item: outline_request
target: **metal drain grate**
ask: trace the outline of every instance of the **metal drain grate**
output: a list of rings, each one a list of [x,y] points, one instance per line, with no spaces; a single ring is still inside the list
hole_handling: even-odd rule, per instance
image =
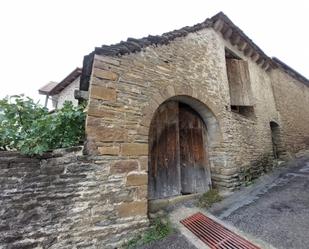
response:
[[[224,227],[220,224],[199,212],[181,221],[180,222],[194,234],[212,249],[261,249],[228,229]]]

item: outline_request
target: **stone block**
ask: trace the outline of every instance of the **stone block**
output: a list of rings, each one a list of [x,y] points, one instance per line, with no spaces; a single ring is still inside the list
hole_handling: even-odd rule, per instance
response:
[[[96,68],[94,68],[93,73],[94,76],[99,78],[104,79],[115,81],[118,79],[118,75],[116,73],[109,71]]]
[[[127,173],[131,171],[138,170],[138,161],[136,160],[122,160],[114,163],[111,167],[111,172],[112,174],[123,173]]]
[[[141,216],[145,216],[147,213],[147,202],[146,200],[144,201],[126,202],[125,202],[121,204],[117,207],[118,211],[119,217],[127,217],[140,215]]]
[[[131,156],[137,156],[148,155],[148,144],[136,143],[125,143],[121,145],[121,151],[122,155]]]
[[[140,170],[143,171],[147,171],[148,169],[148,156],[141,156],[143,157],[139,157]]]
[[[118,60],[103,56],[97,55],[95,55],[95,67],[98,61],[103,62],[117,66],[121,65],[120,64],[120,60],[119,62]]]
[[[102,119],[97,117],[89,116],[89,112],[88,111],[87,122],[87,126],[97,126],[95,127],[101,126],[102,122]]]
[[[120,148],[118,147],[120,146],[111,146],[107,147],[103,146],[104,147],[98,147],[99,154],[104,155],[119,155]]]
[[[148,185],[141,185],[143,186],[138,186],[137,189],[137,199],[146,199],[148,195]]]
[[[102,87],[104,86],[98,86],[92,85],[91,90],[91,98],[105,100],[112,101],[116,101],[117,95],[116,90],[112,88]]]
[[[149,132],[149,128],[145,126],[143,126],[141,125],[138,129],[138,133],[139,135],[143,135],[148,136]]]
[[[147,185],[148,181],[148,174],[144,173],[136,172],[130,172],[127,177],[126,186],[136,186]]]
[[[221,174],[226,176],[230,176],[235,174],[238,173],[239,169],[237,168],[222,168],[221,170]]]
[[[88,136],[95,139],[95,141],[100,142],[98,141],[105,142],[113,142],[118,141],[120,142],[125,141],[127,140],[128,132],[127,130],[120,128],[100,127],[87,127],[87,129],[86,131]]]
[[[161,97],[163,96],[159,93],[156,93],[152,98],[156,103],[160,105],[161,104],[165,101],[164,97]]]

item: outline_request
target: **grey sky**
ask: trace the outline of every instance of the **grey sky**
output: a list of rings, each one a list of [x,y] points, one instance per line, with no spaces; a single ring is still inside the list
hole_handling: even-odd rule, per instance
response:
[[[38,88],[50,81],[60,81],[77,66],[82,66],[83,56],[92,51],[95,46],[116,43],[129,37],[139,38],[150,34],[154,35],[159,34],[203,21],[221,10],[256,43],[267,55],[277,57],[308,78],[309,44],[308,28],[309,22],[309,1],[303,0],[286,1],[264,0],[254,1],[208,0],[174,1],[170,0],[142,1],[134,0],[126,1],[112,0],[100,1],[92,0],[76,1],[66,0],[1,0],[0,5],[0,64],[1,76],[0,80],[1,88],[0,96],[24,93],[36,99],[40,98],[37,92]]]

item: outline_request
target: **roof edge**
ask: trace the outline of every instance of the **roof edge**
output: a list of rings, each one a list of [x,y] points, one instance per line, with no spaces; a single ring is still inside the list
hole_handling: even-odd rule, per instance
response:
[[[66,87],[76,79],[82,74],[82,68],[76,67],[74,70],[61,81],[52,89],[51,90],[49,94],[51,96],[59,93]]]
[[[304,76],[295,70],[279,59],[275,57],[272,57],[273,62],[275,63],[278,68],[282,69],[282,70],[293,78],[298,80],[299,81],[303,83],[309,87],[309,79],[308,79]]]
[[[154,36],[150,35],[146,37],[138,39],[132,38],[128,38],[127,41],[122,41],[119,43],[111,45],[104,45],[100,47],[96,47],[94,51],[84,57],[82,76],[81,74],[80,89],[83,90],[88,90],[90,77],[92,69],[92,65],[95,54],[100,55],[115,57],[115,56],[119,57],[123,55],[142,51],[145,48],[152,45],[156,46],[169,44],[172,41],[179,37],[184,37],[191,33],[199,31],[206,28],[213,28],[216,32],[221,34],[224,39],[230,42],[230,43],[264,70],[269,71],[272,69],[277,68],[279,63],[288,74],[304,83],[309,81],[306,78],[282,62],[280,63],[266,55],[250,38],[227,17],[222,11],[210,18],[207,18],[205,21],[192,26],[187,26],[179,29]]]
[[[76,67],[74,70],[61,81],[59,83],[55,82],[50,82],[39,89],[39,94],[52,96],[59,93],[60,92],[67,86],[71,83],[82,74],[82,68]],[[53,84],[55,85],[50,89],[44,90],[48,85],[50,85]]]

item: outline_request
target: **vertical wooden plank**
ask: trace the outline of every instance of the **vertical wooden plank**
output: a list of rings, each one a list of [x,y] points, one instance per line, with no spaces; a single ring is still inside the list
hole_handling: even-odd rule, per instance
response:
[[[180,182],[179,149],[178,106],[177,102],[170,101],[159,107],[152,122],[150,130],[150,156],[149,179],[149,198],[154,199],[163,198],[180,194]]]
[[[181,182],[182,193],[186,194],[202,192],[206,192],[209,188],[210,182],[209,166],[208,163],[206,147],[206,127],[204,123],[199,114],[195,112],[192,108],[184,104],[180,104],[179,111],[179,126],[180,158]]]
[[[245,61],[237,59],[230,59],[226,58],[227,75],[228,77],[230,91],[231,105],[242,106],[251,106],[254,104],[252,92],[251,87],[249,71],[248,67],[248,63]]]

